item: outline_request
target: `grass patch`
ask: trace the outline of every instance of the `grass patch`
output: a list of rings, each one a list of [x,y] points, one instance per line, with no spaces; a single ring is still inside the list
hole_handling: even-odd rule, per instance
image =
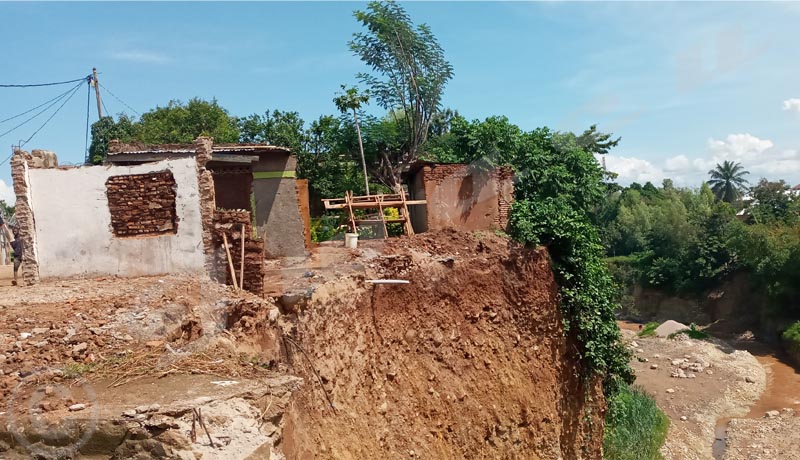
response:
[[[96,366],[96,364],[70,363],[64,366],[64,377],[68,379],[75,379],[79,378],[92,371]]]
[[[655,331],[658,327],[660,324],[656,322],[651,322],[646,324],[638,334],[639,337],[648,337],[653,336],[655,335]]]
[[[693,339],[700,340],[705,340],[709,338],[709,334],[704,331],[697,328],[696,324],[692,323],[689,329],[687,329],[670,334],[668,338],[672,339],[680,334],[684,334]]]
[[[668,419],[656,405],[655,400],[640,387],[632,386],[623,386],[620,391],[609,399],[606,417],[606,426],[604,442],[604,460],[659,460],[663,458],[659,451],[665,439],[669,423]]]

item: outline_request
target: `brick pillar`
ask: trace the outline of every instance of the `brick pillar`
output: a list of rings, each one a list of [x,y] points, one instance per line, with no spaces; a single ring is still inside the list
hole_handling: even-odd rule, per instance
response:
[[[24,246],[21,269],[22,281],[25,285],[33,285],[38,283],[39,279],[38,261],[36,254],[36,246],[35,223],[32,209],[30,205],[30,194],[28,178],[28,162],[33,159],[27,151],[15,150],[10,163],[13,182],[16,198],[15,215],[19,229],[19,237]]]
[[[206,164],[210,161],[212,154],[212,150],[213,140],[208,137],[198,137],[194,144],[196,148],[196,157],[198,176],[198,184],[200,195],[200,202],[202,225],[203,230],[202,235],[204,250],[206,272],[210,274],[212,272],[214,260],[214,251],[212,234],[215,205],[215,194],[212,173],[206,168]]]

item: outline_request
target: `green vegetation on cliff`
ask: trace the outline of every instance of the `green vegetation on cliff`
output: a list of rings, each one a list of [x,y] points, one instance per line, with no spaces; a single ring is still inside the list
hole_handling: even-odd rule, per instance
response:
[[[665,414],[660,411],[652,397],[639,387],[634,386],[624,388],[608,400],[608,411],[606,417],[606,432],[604,442],[604,458],[608,460],[658,460],[662,458],[659,450],[666,437],[669,421]]]

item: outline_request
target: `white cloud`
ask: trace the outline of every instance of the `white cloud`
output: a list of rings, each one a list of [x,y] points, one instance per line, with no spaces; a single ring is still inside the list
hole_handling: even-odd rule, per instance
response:
[[[672,172],[682,172],[690,169],[691,163],[688,157],[684,155],[680,155],[670,158],[665,161],[665,170]]]
[[[133,49],[135,50],[128,50],[115,52],[110,55],[114,59],[129,61],[137,63],[150,64],[164,64],[172,62],[172,58],[162,53],[152,51],[140,50]]]
[[[625,157],[607,154],[602,156],[597,157],[600,162],[604,156],[606,164],[606,169],[611,172],[618,173],[617,182],[627,185],[632,182],[644,183],[648,181],[658,184],[666,177],[662,169],[646,160],[633,157]]]
[[[4,180],[0,179],[0,200],[6,201],[4,202],[9,205],[13,205],[16,201],[16,196],[13,189],[13,186],[7,184]]]
[[[709,148],[715,157],[723,157],[730,160],[739,160],[756,159],[767,150],[773,147],[773,141],[766,139],[761,139],[748,133],[741,134],[731,134],[727,136],[725,140],[718,140],[711,138],[708,141]]]
[[[791,98],[784,101],[783,102],[783,110],[788,111],[800,112],[800,98]]]

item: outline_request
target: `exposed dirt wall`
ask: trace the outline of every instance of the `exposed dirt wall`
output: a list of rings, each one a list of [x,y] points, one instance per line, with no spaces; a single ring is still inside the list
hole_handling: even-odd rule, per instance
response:
[[[600,459],[605,405],[599,383],[583,379],[573,343],[564,334],[555,285],[546,250],[524,250],[493,234],[478,239],[470,234],[439,232],[390,242],[383,256],[366,269],[368,277],[409,279],[411,284],[372,286],[358,279],[342,280],[320,286],[300,314],[295,338],[307,356],[297,347],[288,347],[293,368],[308,382],[297,394],[287,415],[282,448],[288,459],[449,458]]]

